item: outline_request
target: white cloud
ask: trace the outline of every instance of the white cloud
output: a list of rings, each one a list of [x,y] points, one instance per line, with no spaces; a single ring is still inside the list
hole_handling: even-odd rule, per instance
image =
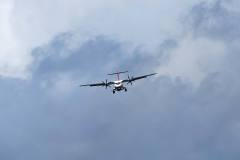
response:
[[[221,4],[225,6],[224,7],[231,11],[239,13],[240,11],[239,12],[240,1],[238,0],[229,0],[227,1],[221,1]]]
[[[32,63],[31,50],[46,43],[56,35],[70,30],[77,31],[78,33],[94,35],[95,34],[102,34],[113,37],[121,41],[126,41],[135,44],[142,44],[150,48],[156,47],[163,39],[170,35],[178,34],[181,30],[181,26],[178,20],[194,3],[198,2],[198,0],[185,0],[180,2],[176,0],[164,1],[154,1],[136,0],[132,1],[124,0],[106,0],[102,1],[96,0],[87,1],[79,0],[54,0],[50,1],[46,0],[24,0],[20,1],[14,0],[0,0],[0,41],[1,45],[0,54],[0,76],[25,77],[27,74],[27,67]]]
[[[25,77],[27,73],[23,74],[22,74],[26,69],[27,65],[31,62],[31,57],[29,53],[27,52],[29,51],[26,47],[21,41],[20,37],[17,37],[13,31],[16,26],[11,25],[11,13],[13,9],[13,5],[14,5],[13,1],[1,1],[0,4],[0,42],[1,46],[0,49],[0,74],[1,76],[20,77]]]
[[[192,35],[188,35],[182,39],[179,43],[176,49],[174,49],[170,55],[169,59],[162,65],[158,68],[158,72],[162,75],[167,75],[173,78],[180,77],[185,80],[192,82],[197,87],[201,82],[208,74],[212,73],[219,72],[226,53],[226,47],[224,43],[219,41],[213,40],[206,38],[195,38],[194,39]]]

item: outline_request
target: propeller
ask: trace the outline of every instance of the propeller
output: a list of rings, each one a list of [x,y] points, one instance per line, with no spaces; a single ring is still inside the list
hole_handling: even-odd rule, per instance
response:
[[[108,80],[106,78],[105,83],[105,89],[106,89],[111,86],[108,85]],[[104,82],[103,81],[103,83],[104,83]]]
[[[130,83],[132,86],[132,82],[133,76],[130,78],[129,74],[128,76],[128,83],[127,83],[128,85]]]

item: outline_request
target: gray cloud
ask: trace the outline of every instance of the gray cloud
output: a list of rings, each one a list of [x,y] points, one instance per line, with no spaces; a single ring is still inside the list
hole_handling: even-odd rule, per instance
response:
[[[136,45],[142,44],[151,49],[156,47],[156,45],[171,34],[172,35],[179,33],[180,24],[178,20],[179,15],[181,15],[194,4],[199,0],[185,0],[180,2],[176,0],[163,1],[127,0],[103,0],[100,2],[97,0],[92,0],[88,1],[80,0],[53,0],[50,2],[47,0],[22,0],[21,2],[16,0],[0,0],[0,7],[1,12],[0,17],[0,42],[2,47],[0,49],[0,75],[6,77],[28,78],[29,74],[28,68],[34,60],[31,56],[31,50],[48,42],[55,36],[63,32],[75,31],[82,35],[78,39],[84,39],[93,35],[105,35],[113,37],[121,41],[134,43]]]
[[[144,73],[163,63],[161,57],[164,61],[168,51],[177,47],[179,40],[169,40],[160,45],[158,55],[149,54],[140,47],[133,50],[134,54],[126,56],[126,49],[122,43],[104,36],[96,37],[86,41],[74,49],[67,47],[73,35],[66,33],[58,36],[47,45],[37,48],[32,53],[36,60],[33,72],[32,80],[25,81],[5,79],[0,80],[1,99],[0,106],[0,124],[1,128],[0,135],[0,159],[4,160],[15,159],[25,160],[32,159],[40,160],[57,159],[68,159],[72,160],[79,159],[141,159],[165,159],[169,160],[176,159],[192,160],[209,159],[228,159],[232,160],[239,159],[239,134],[240,124],[238,112],[240,86],[238,73],[239,67],[237,60],[239,50],[237,46],[227,50],[227,56],[220,72],[208,74],[200,84],[199,88],[194,88],[180,77],[174,79],[164,76],[137,82],[135,86],[129,87],[128,94],[120,94],[113,96],[110,91],[100,88],[77,88],[78,83],[105,79],[106,73],[116,69],[129,69],[136,74]],[[67,95],[58,93],[61,84],[70,84],[71,88]],[[211,35],[211,29],[204,33],[199,32],[202,36]],[[199,16],[206,12],[198,12]],[[69,90],[64,85],[63,90]],[[207,12],[212,9],[205,8]],[[214,11],[211,16],[214,18]]]
[[[206,3],[208,2],[203,2],[193,7],[190,13],[188,21],[191,25],[190,24],[191,29],[193,29],[196,36],[205,36],[214,38],[218,40],[233,41],[231,40],[239,39],[240,30],[239,29],[239,23],[240,17],[239,13],[226,7],[225,8],[226,4],[231,5],[236,5],[230,1],[218,0],[214,3],[212,4]]]

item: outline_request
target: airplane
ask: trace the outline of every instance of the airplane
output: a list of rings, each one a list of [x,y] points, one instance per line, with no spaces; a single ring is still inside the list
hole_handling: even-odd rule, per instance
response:
[[[116,91],[123,91],[123,89],[126,93],[127,92],[127,88],[124,85],[124,83],[131,84],[131,86],[133,81],[134,83],[134,81],[149,77],[150,76],[156,75],[158,73],[154,73],[141,76],[135,77],[130,77],[128,74],[128,79],[120,80],[120,74],[126,73],[129,71],[125,71],[123,72],[119,72],[108,74],[109,75],[117,75],[117,80],[115,81],[110,81],[108,82],[107,78],[104,83],[104,81],[103,81],[99,83],[88,84],[80,85],[80,87],[89,86],[89,87],[100,86],[105,87],[107,89],[108,87],[112,87],[113,85],[113,89],[112,91],[114,95]]]

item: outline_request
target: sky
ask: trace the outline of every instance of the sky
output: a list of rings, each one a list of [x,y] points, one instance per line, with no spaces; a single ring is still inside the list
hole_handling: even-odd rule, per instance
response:
[[[173,0],[164,1],[148,0],[104,0],[100,1],[66,0],[39,1],[35,0],[0,0],[0,111],[0,160],[50,160],[54,159],[63,160],[91,159],[106,160],[114,159],[165,160],[216,160],[239,160],[240,134],[239,102],[240,88],[239,75],[240,67],[239,60],[240,44],[240,3],[236,0],[185,0],[181,1]],[[110,89],[98,88],[80,88],[79,85],[84,83],[99,82],[106,79],[111,80],[115,79],[105,74],[120,70],[128,70],[130,75],[136,76],[154,72],[158,72],[156,76],[136,82],[133,86],[128,86],[128,92],[113,95]],[[127,74],[121,77],[126,78]]]

